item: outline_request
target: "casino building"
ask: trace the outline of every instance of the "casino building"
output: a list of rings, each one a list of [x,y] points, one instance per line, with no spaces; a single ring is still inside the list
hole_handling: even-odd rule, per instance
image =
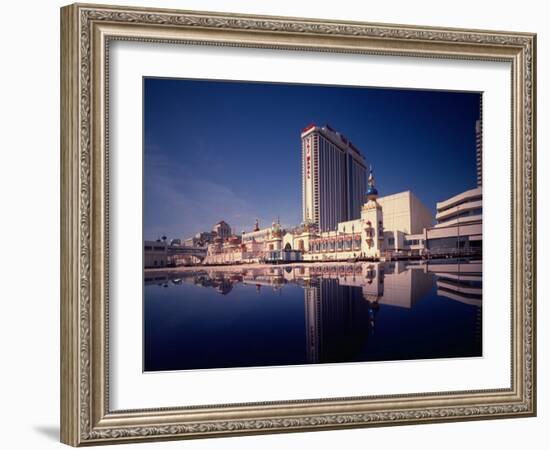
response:
[[[335,230],[340,222],[358,219],[361,213],[366,185],[367,164],[365,158],[357,148],[345,136],[328,125],[321,127],[312,124],[302,130],[301,136],[302,144],[302,219],[304,223],[315,223],[321,232]]]

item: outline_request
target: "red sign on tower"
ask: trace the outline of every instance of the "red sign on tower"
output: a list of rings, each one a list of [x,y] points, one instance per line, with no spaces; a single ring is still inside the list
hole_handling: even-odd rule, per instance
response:
[[[309,180],[311,173],[311,140],[307,139],[305,143],[306,147],[306,175]]]

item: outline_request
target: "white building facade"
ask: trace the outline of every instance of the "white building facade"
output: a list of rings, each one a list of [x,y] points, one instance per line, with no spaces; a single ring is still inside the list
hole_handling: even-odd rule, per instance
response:
[[[456,254],[465,255],[481,254],[482,248],[482,187],[478,187],[459,194],[436,204],[437,212],[436,216],[437,224],[432,228],[425,230],[426,250],[431,255],[443,254],[448,255]]]

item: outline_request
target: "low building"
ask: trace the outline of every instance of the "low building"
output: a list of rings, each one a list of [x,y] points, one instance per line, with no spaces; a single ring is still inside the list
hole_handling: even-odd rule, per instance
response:
[[[425,249],[428,254],[435,256],[440,254],[449,255],[482,255],[482,188],[478,187],[464,192],[436,204],[437,212],[436,216],[437,224],[433,227],[425,230]]]
[[[260,228],[258,220],[256,220],[253,230],[248,232],[244,231],[241,236],[243,247],[243,260],[246,262],[257,262],[265,260],[267,252],[276,250],[279,251],[282,247],[282,236],[284,231],[282,230],[279,222],[273,222],[272,227]]]
[[[425,254],[426,238],[426,229],[424,229],[422,233],[414,234],[409,234],[404,236],[403,247],[403,252],[404,252],[412,256],[419,256]]]
[[[284,233],[282,243],[284,250],[295,250],[304,253],[308,252],[310,248],[310,244],[311,240],[319,236],[317,225],[314,223],[309,221],[302,224],[294,229]]]
[[[271,234],[272,228],[268,227],[260,229],[258,221],[256,221],[255,225],[252,231],[243,231],[241,236],[243,244],[264,243],[269,239]]]
[[[378,198],[376,202],[381,206],[383,213],[384,230],[395,232],[400,232],[404,235],[411,234],[422,233],[424,229],[434,225],[433,214],[410,190]]]
[[[265,262],[272,263],[286,263],[297,262],[302,260],[302,252],[297,250],[287,250],[283,249],[281,250],[267,250],[265,257]]]
[[[217,236],[212,243],[207,246],[207,254],[202,264],[235,264],[242,263],[245,258],[244,251],[242,244],[242,240],[240,236],[232,235],[225,239]]]
[[[168,250],[168,246],[166,241],[156,240],[158,241],[144,241],[144,268],[166,267],[169,263]]]
[[[386,255],[407,253],[413,255],[420,254],[423,246],[420,242],[422,239],[416,236],[422,234],[425,229],[434,225],[433,215],[427,207],[410,191],[405,191],[379,198],[378,201],[382,208],[383,213],[384,235],[384,247]]]

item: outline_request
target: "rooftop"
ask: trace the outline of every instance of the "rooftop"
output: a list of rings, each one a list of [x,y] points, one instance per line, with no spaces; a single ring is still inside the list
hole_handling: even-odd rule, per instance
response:
[[[327,137],[333,140],[339,141],[339,143],[344,144],[348,148],[352,150],[359,156],[364,159],[364,157],[360,150],[344,135],[334,129],[331,125],[327,124],[321,127],[313,123],[302,129],[301,134],[302,138],[306,134],[312,131],[319,131],[323,133]]]

